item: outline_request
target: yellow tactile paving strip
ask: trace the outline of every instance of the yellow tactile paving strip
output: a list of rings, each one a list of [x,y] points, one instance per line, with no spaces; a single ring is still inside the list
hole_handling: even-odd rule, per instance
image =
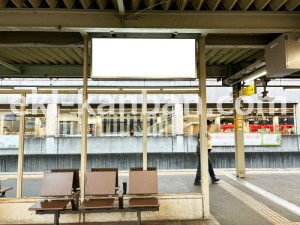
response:
[[[294,223],[285,218],[258,201],[253,198],[245,193],[234,187],[228,183],[222,180],[219,183],[220,187],[221,187],[235,197],[251,208],[256,212],[262,216],[267,220],[276,225],[300,225],[300,223]]]

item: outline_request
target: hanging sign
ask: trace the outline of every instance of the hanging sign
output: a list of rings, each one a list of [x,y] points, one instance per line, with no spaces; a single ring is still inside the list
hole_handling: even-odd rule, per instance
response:
[[[240,90],[239,92],[239,96],[250,96],[256,93],[256,89],[254,84],[253,84],[249,86]]]

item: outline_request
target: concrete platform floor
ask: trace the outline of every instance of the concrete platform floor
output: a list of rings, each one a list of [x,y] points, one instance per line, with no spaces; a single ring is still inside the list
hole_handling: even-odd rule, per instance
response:
[[[223,225],[300,225],[300,169],[246,169],[246,178],[242,179],[236,178],[234,169],[215,169],[216,175],[222,179],[218,184],[210,184],[210,199],[211,213],[216,220],[204,221],[143,221],[144,225],[164,224],[175,225],[215,225],[219,223]],[[182,170],[178,171],[159,171],[159,193],[183,193],[200,192],[202,187],[193,185],[195,171],[189,170]],[[33,174],[29,176],[25,176],[24,187],[24,193],[27,196],[39,196],[39,186],[41,175]],[[2,182],[4,186],[15,184],[15,178],[5,175],[0,175],[0,177],[6,177],[10,179]],[[132,225],[136,222],[126,222],[122,223],[118,222],[116,223],[98,223],[96,224],[115,225]],[[126,172],[120,174],[120,182],[126,179]],[[14,196],[14,190],[8,194]]]

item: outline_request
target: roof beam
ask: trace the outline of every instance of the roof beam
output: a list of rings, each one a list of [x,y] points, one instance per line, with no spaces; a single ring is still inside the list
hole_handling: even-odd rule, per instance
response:
[[[280,9],[287,1],[288,0],[271,0],[270,3],[271,4],[269,4],[273,11],[276,11]]]
[[[21,61],[13,61],[11,58],[7,57],[7,55],[0,51],[0,60],[4,61],[11,64],[16,63],[21,63]]]
[[[207,4],[212,11],[215,11],[220,2],[220,0],[207,0],[207,2],[206,0]]]
[[[218,49],[211,49],[207,52],[209,53],[206,53],[206,62],[207,62],[213,57],[216,55],[218,55],[216,54],[222,50]]]
[[[188,1],[189,0],[177,0],[175,1],[177,6],[180,11],[183,11],[185,8]]]
[[[8,2],[8,0],[4,0],[0,1],[0,8],[5,8]]]
[[[31,64],[31,63],[35,62],[34,63],[40,64],[41,62],[41,61],[34,58],[29,55],[25,52],[15,48],[11,48],[7,49],[11,52],[13,53],[11,54],[15,54],[17,55],[26,62]]]
[[[211,65],[217,61],[221,59],[222,59],[222,57],[226,56],[226,52],[227,53],[231,50],[229,49],[223,49],[221,50],[207,61],[207,64],[210,65]]]
[[[132,10],[137,10],[140,4],[140,0],[131,0]]]
[[[98,5],[101,10],[104,10],[107,4],[108,0],[96,0],[96,1]]]
[[[82,64],[83,63],[83,59],[79,56],[77,52],[70,48],[63,48],[63,50],[67,53],[74,59],[75,59],[78,64]]]
[[[267,5],[268,4],[269,4],[271,0],[254,0],[254,4],[257,10],[262,11]]]
[[[26,10],[15,10],[0,10],[0,30],[5,31],[57,31],[59,24],[61,33],[66,32],[110,32],[112,28],[117,32],[128,32],[135,33],[139,32],[166,33],[173,33],[175,28],[177,32],[194,33],[271,33],[300,32],[300,14],[296,13],[276,12],[278,13],[262,12],[233,12],[212,12],[208,13],[190,12],[162,12],[160,13],[148,11],[139,14],[137,19],[132,19],[124,20],[123,26],[119,15],[114,12],[87,11],[35,10],[36,14]]]
[[[231,50],[229,48],[228,52],[218,59],[218,60],[214,63],[218,65],[226,61],[227,60],[231,57],[239,52],[237,49]]]
[[[156,4],[156,0],[144,0],[144,2],[148,10],[153,10],[153,9],[152,5],[153,6]]]
[[[32,52],[30,49],[20,48],[15,49],[21,54],[24,56],[25,56],[30,59],[34,62],[37,63],[42,63],[40,62],[47,63],[44,59],[38,56],[37,56],[33,53]]]
[[[19,73],[17,74],[21,74],[21,69],[6,62],[2,60],[0,60],[0,65],[1,65],[13,71]]]
[[[25,0],[11,0],[12,3],[18,8],[23,8],[23,4],[25,3]]]
[[[41,48],[42,51],[49,55],[51,56],[49,57],[51,57],[63,64],[66,64],[67,62],[67,60],[62,57],[58,54],[52,49],[48,48]]]
[[[7,47],[11,47],[15,45],[21,45],[18,47],[40,47],[44,46],[50,47],[54,46],[59,47],[66,47],[70,46],[71,47],[82,46],[82,40],[83,42],[82,36],[78,33],[70,32],[13,32],[0,32],[0,46]]]
[[[118,9],[119,11],[119,15],[125,15],[125,9],[123,0],[117,0]]]
[[[80,2],[82,6],[84,9],[88,9],[90,7],[92,0],[80,0]]]
[[[69,63],[71,64],[75,64],[75,60],[69,55],[64,51],[62,50],[64,49],[56,48],[51,49],[58,54],[58,55],[64,59]]]
[[[199,11],[201,7],[203,4],[204,0],[190,0],[191,3],[196,11]]]
[[[255,0],[238,0],[238,3],[240,7],[243,11],[247,11],[247,10],[254,1]]]
[[[50,8],[55,8],[59,0],[46,0],[47,3]]]
[[[63,0],[64,3],[68,9],[72,9],[74,5],[75,1],[76,0]]]
[[[235,55],[234,60],[232,58],[231,64],[236,64],[253,55],[254,54],[256,54],[258,50],[256,49],[246,49],[246,53],[245,51],[244,54],[238,57],[236,56],[239,54]]]
[[[165,11],[167,11],[169,8],[172,2],[172,0],[168,0],[166,1],[162,1],[162,6]]]
[[[57,61],[50,58],[49,57],[49,56],[42,51],[37,48],[30,48],[27,50],[30,50],[36,55],[40,58],[40,60],[44,62],[46,64],[50,64],[50,62],[55,63],[57,63]]]
[[[81,77],[82,79],[82,65],[67,65],[69,66],[61,65],[17,65],[21,68],[22,74],[17,75],[13,72],[10,70],[3,68],[0,67],[0,77],[9,78],[13,77],[20,78],[34,78],[32,77],[41,78],[56,77],[63,78],[68,78],[72,77],[76,78]]]
[[[285,7],[289,10],[287,11],[291,11],[290,12],[296,9],[300,4],[300,0],[290,0],[286,2],[285,5]]]
[[[278,34],[259,35],[260,34],[252,35],[228,34],[225,35],[221,34],[209,34],[206,38],[206,48],[240,48],[238,49],[244,48],[251,49],[255,48],[260,49],[264,49],[266,45],[278,37]]]
[[[15,62],[16,63],[22,63],[23,61],[23,60],[19,58],[19,57],[15,55],[10,53],[11,52],[5,51],[4,50],[0,48],[0,57],[6,61],[10,60]]]
[[[40,4],[41,4],[42,0],[29,0],[29,2],[32,6],[34,8],[39,8]]]
[[[247,49],[243,49],[235,53],[228,58],[224,61],[222,63],[226,65],[232,62],[238,58],[245,54],[250,50]]]
[[[0,51],[6,55],[6,56],[15,61],[17,61],[14,59],[16,59],[20,62],[25,62],[29,64],[33,62],[32,61],[27,59],[27,58],[21,55],[20,55],[18,51],[12,51],[12,50],[8,48],[4,50],[2,49],[0,49]]]
[[[223,2],[222,2],[224,7],[225,7],[226,10],[231,11],[234,6],[237,2],[237,0],[223,0]]]
[[[18,66],[22,72],[21,76],[9,69],[4,67],[0,67],[0,77],[9,78],[82,78],[82,71],[83,73],[82,65],[37,65],[17,64],[19,65],[12,64],[12,66]],[[208,77],[222,77],[226,76],[230,74],[230,66],[206,66]]]

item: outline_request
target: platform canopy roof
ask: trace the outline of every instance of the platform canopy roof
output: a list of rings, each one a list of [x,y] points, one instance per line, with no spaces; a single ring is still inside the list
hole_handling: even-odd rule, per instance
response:
[[[34,77],[77,78],[82,77],[83,51],[83,36],[87,34],[91,37],[126,38],[197,38],[200,34],[206,36],[206,47],[207,77],[225,79],[256,63],[256,69],[264,66],[264,49],[267,44],[283,33],[300,32],[300,0],[162,0],[26,0],[0,0],[0,78],[15,77],[21,78]],[[300,71],[288,76],[294,78],[300,78]]]

